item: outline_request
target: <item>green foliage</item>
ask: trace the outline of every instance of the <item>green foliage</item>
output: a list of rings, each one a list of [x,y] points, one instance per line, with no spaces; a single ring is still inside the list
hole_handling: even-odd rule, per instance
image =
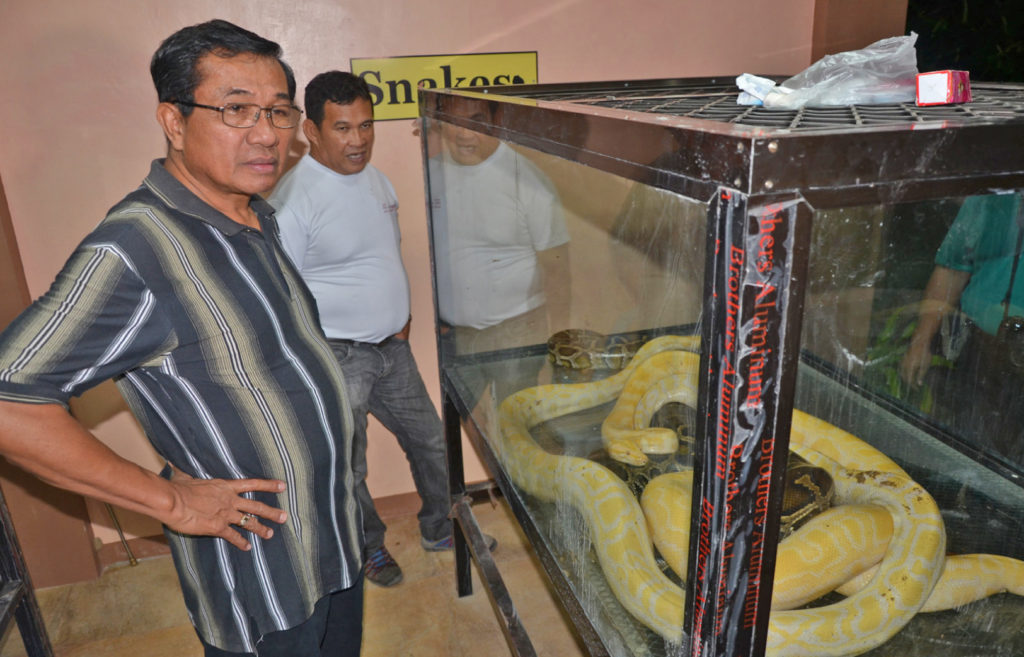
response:
[[[868,388],[876,392],[885,394],[921,411],[930,414],[934,409],[934,400],[931,386],[927,383],[915,387],[904,381],[900,375],[899,368],[917,324],[917,304],[912,304],[893,309],[888,316],[874,341],[867,351],[864,379]],[[952,368],[952,362],[938,355],[932,355],[931,367]]]

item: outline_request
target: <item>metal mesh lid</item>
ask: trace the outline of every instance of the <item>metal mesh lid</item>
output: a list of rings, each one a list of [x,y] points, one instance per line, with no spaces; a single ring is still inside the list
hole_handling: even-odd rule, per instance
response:
[[[606,90],[591,87],[575,91],[564,88],[553,88],[550,92],[537,87],[517,95],[538,100],[555,101],[654,114],[675,116],[757,127],[796,130],[808,130],[858,126],[871,126],[931,122],[963,123],[1024,120],[1024,86],[989,84],[972,84],[972,102],[952,105],[918,106],[913,103],[819,107],[806,107],[794,110],[771,109],[737,104],[738,89],[733,84],[694,84],[668,87],[638,85],[611,87]]]

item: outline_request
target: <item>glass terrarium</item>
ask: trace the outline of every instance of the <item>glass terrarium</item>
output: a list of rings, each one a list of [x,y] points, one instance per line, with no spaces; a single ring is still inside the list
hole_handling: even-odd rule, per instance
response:
[[[1024,653],[1024,282],[1020,260],[1024,168],[1024,86],[975,83],[970,104],[925,107],[904,104],[775,110],[739,105],[732,80],[696,79],[493,88],[480,91],[420,90],[442,382],[455,498],[462,499],[460,422],[495,477],[592,655],[1018,656]],[[456,516],[472,547],[478,528],[458,502]],[[529,641],[511,633],[514,652],[531,655]],[[486,550],[472,550],[492,574]],[[500,575],[486,583],[501,592]]]

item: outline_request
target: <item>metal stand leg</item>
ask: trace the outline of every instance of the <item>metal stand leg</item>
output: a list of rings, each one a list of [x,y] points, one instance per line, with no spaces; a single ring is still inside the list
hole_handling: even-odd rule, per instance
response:
[[[0,637],[7,631],[12,617],[16,620],[28,657],[53,657],[53,652],[35,596],[21,550],[2,493],[0,495],[0,577]]]
[[[445,392],[442,405],[442,415],[447,445],[449,484],[452,503],[454,550],[456,570],[456,584],[459,597],[464,597],[472,594],[471,565],[471,554],[459,522],[454,522],[455,508],[466,495],[466,489],[461,438],[461,424],[459,412],[450,398]]]

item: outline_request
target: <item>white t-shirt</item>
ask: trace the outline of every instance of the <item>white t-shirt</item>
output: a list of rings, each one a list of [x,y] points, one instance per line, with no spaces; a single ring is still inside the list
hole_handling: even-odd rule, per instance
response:
[[[538,307],[545,302],[541,273],[536,253],[567,243],[569,238],[560,201],[554,187],[541,171],[524,157],[502,143],[488,159],[478,165],[468,166],[457,164],[446,152],[429,163],[439,312],[441,319],[452,325],[485,328]]]
[[[358,174],[342,175],[323,165],[307,154],[280,180],[269,200],[276,209],[284,249],[298,269],[317,302],[322,327],[327,337],[377,343],[401,330],[408,319],[410,310],[409,283],[401,257],[397,197],[388,178],[370,164]]]

